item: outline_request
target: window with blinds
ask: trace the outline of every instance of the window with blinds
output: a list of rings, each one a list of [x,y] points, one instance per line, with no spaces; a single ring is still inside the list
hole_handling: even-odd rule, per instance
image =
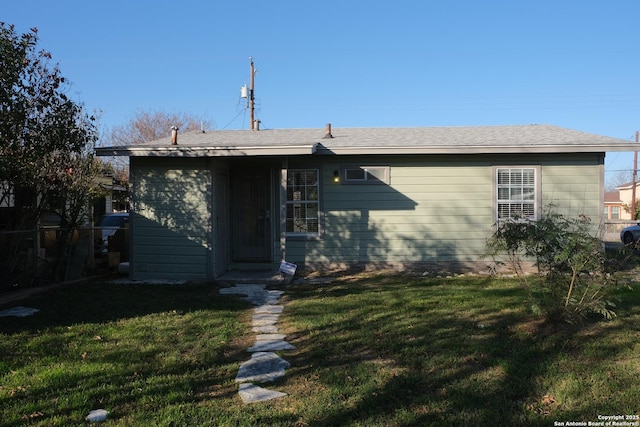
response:
[[[498,220],[515,219],[528,219],[535,220],[537,217],[537,195],[536,168],[496,168],[496,191],[497,197],[496,204]]]

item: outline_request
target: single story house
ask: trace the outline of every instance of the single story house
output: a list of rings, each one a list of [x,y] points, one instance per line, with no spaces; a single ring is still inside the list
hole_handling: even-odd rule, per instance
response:
[[[604,200],[604,160],[606,152],[637,150],[637,143],[546,125],[463,127],[386,128],[332,128],[328,123],[325,129],[228,130],[176,134],[155,142],[125,146],[97,148],[98,156],[130,156],[131,209],[130,274],[133,279],[213,279],[239,263],[279,264],[283,260],[311,269],[354,266],[460,270],[486,270],[491,261],[483,258],[486,240],[492,233],[496,221],[517,217],[538,218],[546,205],[554,205],[557,212],[569,216],[588,215],[596,224],[602,219]]]

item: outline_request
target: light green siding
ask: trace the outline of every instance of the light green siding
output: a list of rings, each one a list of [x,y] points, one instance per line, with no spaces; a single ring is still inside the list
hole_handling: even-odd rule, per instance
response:
[[[538,173],[539,202],[538,211],[551,204],[558,213],[569,216],[588,215],[598,224],[603,198],[603,156],[599,154],[524,154],[520,155],[371,156],[293,156],[283,163],[289,169],[307,168],[320,170],[320,234],[311,236],[284,236],[281,247],[282,220],[274,225],[274,245],[280,247],[286,260],[308,268],[357,264],[375,266],[442,268],[484,270],[493,263],[484,256],[486,239],[492,234],[496,218],[495,167],[534,167]],[[231,234],[228,216],[231,212],[228,182],[249,166],[239,159],[230,163],[204,158],[134,158],[131,163],[134,212],[131,222],[132,243],[131,274],[134,279],[206,279],[221,274],[228,265]],[[389,166],[390,184],[350,184],[333,182],[334,173],[346,165]],[[274,206],[287,204],[285,189],[274,189]]]
[[[415,263],[449,265],[473,265],[475,269],[490,265],[490,260],[483,258],[486,240],[491,234],[496,220],[494,198],[494,166],[507,165],[521,165],[534,166],[540,170],[541,202],[543,206],[553,203],[560,214],[576,216],[583,213],[597,219],[600,214],[602,183],[601,156],[596,154],[571,155],[472,156],[425,156],[416,160],[399,157],[383,159],[377,157],[359,158],[361,165],[390,165],[390,185],[351,185],[333,183],[333,172],[341,167],[335,160],[322,163],[301,163],[300,167],[320,167],[323,172],[321,209],[324,214],[321,235],[317,238],[304,239],[291,237],[287,239],[286,255],[287,261],[310,266],[332,264],[410,265]],[[354,159],[348,159],[348,164],[359,163]]]
[[[544,168],[542,178],[543,205],[553,205],[558,213],[572,217],[582,214],[589,216],[597,224],[602,213],[603,200],[600,193],[602,189],[601,183],[602,175],[599,170],[598,166],[590,166],[586,165],[574,166],[551,165]]]
[[[134,213],[131,221],[132,243],[133,241],[131,275],[135,279],[204,279],[212,277],[211,212],[211,173],[206,159],[188,159],[132,158],[132,178]]]

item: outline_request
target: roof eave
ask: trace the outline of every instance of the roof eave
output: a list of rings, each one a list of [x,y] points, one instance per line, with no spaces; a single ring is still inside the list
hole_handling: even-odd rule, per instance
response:
[[[454,146],[449,145],[429,146],[391,146],[387,147],[373,146],[327,147],[321,144],[286,146],[250,146],[204,147],[182,146],[149,147],[133,146],[96,148],[96,155],[101,156],[158,157],[223,157],[246,156],[286,156],[315,154],[320,155],[355,155],[364,154],[397,155],[434,154],[506,154],[529,153],[593,153],[616,152],[629,152],[640,151],[640,144],[630,144],[555,145],[505,146],[492,145],[480,146],[476,145]]]
[[[305,145],[303,146],[256,146],[252,147],[248,146],[244,147],[196,147],[180,146],[158,147],[141,147],[137,146],[123,147],[108,147],[96,148],[96,155],[101,156],[155,157],[222,157],[245,156],[276,156],[297,155],[312,154],[314,147],[313,145]]]
[[[414,146],[398,147],[380,147],[370,146],[348,147],[332,147],[316,146],[313,154],[335,155],[378,154],[394,155],[411,154],[505,154],[528,153],[589,153],[622,152],[640,151],[640,145],[637,144],[633,145],[624,145],[626,146],[608,145],[571,145],[565,146],[559,145],[511,146],[440,146],[418,147]]]

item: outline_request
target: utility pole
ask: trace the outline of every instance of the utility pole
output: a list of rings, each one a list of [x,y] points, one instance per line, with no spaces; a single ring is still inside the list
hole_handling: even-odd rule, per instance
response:
[[[634,150],[634,155],[633,178],[632,194],[631,209],[631,214],[632,220],[636,221],[636,187],[638,167],[638,152]],[[635,131],[635,142],[638,143],[639,141],[639,131]]]
[[[250,57],[250,79],[249,98],[250,120],[250,130],[256,130],[254,115],[255,106],[254,87],[255,76],[256,72],[254,68],[254,63],[252,57]]]

